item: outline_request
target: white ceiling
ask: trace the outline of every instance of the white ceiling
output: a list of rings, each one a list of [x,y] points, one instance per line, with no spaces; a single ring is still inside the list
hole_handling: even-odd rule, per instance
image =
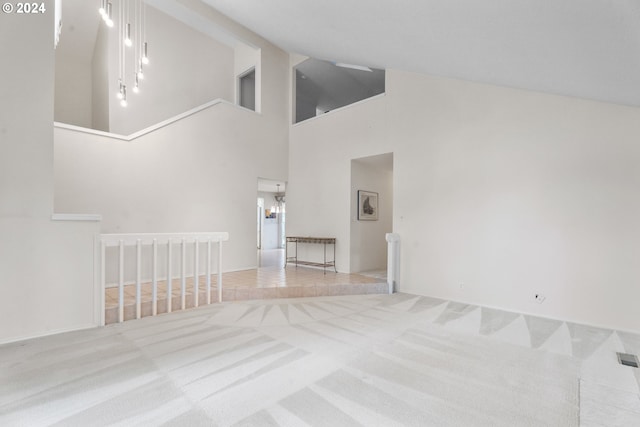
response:
[[[640,106],[640,0],[292,0],[201,0],[285,50],[322,59],[381,68],[397,69],[629,105]]]

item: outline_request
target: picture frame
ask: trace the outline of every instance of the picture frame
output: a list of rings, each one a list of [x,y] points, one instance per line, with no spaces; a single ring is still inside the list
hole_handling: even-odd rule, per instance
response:
[[[358,190],[358,221],[378,221],[378,193],[369,191]]]

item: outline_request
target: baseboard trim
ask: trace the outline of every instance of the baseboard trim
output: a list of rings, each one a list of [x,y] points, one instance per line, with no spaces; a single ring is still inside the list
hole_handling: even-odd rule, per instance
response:
[[[90,324],[85,324],[80,326],[68,328],[63,328],[52,330],[37,334],[19,337],[15,337],[4,339],[0,338],[0,345],[15,343],[23,341],[55,335],[70,332],[85,330],[95,328],[99,328],[100,325],[92,323]]]

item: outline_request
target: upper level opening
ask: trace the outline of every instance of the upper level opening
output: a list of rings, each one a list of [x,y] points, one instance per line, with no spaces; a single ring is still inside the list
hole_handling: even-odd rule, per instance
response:
[[[385,92],[385,70],[371,68],[362,66],[333,62],[310,58],[294,67],[295,76],[294,83],[295,102],[294,111],[294,124],[326,113],[337,108],[343,107],[368,98],[381,94]]]
[[[239,76],[238,89],[239,90],[238,97],[238,105],[251,110],[256,111],[256,73],[255,68],[253,68]]]

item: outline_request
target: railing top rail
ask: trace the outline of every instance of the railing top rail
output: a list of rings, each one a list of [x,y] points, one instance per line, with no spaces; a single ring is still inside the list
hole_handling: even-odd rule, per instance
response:
[[[164,127],[185,118],[195,114],[201,111],[217,105],[227,105],[241,110],[245,110],[254,113],[254,111],[245,108],[225,100],[221,99],[216,99],[184,112],[129,135],[122,135],[83,127],[59,122],[54,122],[54,127],[56,128],[96,135],[124,141],[132,141],[140,137]]]
[[[136,244],[139,239],[144,243],[151,243],[154,239],[159,243],[166,243],[172,241],[178,242],[184,240],[188,242],[200,241],[204,242],[209,241],[229,241],[229,236],[228,232],[192,232],[188,233],[132,233],[110,234],[99,234],[99,240],[107,245],[117,245],[121,241],[125,244]]]

